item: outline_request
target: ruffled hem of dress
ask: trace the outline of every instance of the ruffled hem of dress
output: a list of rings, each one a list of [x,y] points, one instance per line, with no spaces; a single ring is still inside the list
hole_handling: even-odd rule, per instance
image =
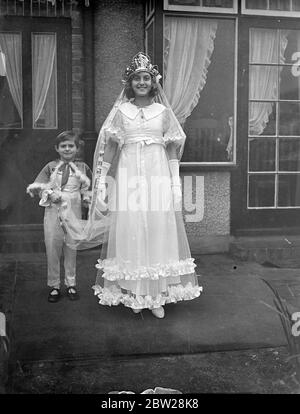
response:
[[[98,269],[103,269],[102,277],[109,281],[124,280],[139,280],[144,279],[157,280],[162,277],[174,277],[193,273],[196,266],[192,257],[167,264],[159,264],[151,266],[141,266],[133,270],[126,269],[126,262],[120,265],[115,258],[111,259],[98,260],[98,264],[94,265]]]
[[[154,299],[151,295],[141,296],[136,296],[127,293],[123,293],[120,288],[114,286],[110,288],[103,288],[98,285],[93,286],[94,294],[98,296],[99,300],[99,304],[109,306],[116,306],[120,304],[133,309],[155,309],[170,303],[176,303],[179,301],[191,300],[199,297],[203,289],[201,286],[193,286],[189,282],[185,287],[182,285],[175,285],[167,287],[167,292],[157,295]]]

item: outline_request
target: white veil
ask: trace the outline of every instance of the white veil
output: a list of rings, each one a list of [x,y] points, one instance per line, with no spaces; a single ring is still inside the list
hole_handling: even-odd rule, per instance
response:
[[[129,100],[125,94],[125,87],[121,93],[116,100],[109,114],[101,127],[95,149],[93,163],[92,191],[90,208],[87,220],[79,219],[73,212],[70,202],[63,203],[60,212],[60,219],[63,227],[68,236],[68,243],[70,247],[79,250],[89,249],[106,243],[110,224],[110,212],[107,208],[107,204],[103,203],[98,193],[98,186],[106,143],[109,135],[112,131],[117,134],[123,132],[114,125],[114,120],[121,104]],[[157,84],[157,93],[153,101],[163,104],[167,109],[168,117],[168,126],[164,135],[165,141],[176,141],[177,145],[177,155],[179,160],[181,159],[186,137],[184,132],[169,104],[168,100],[159,82],[160,75],[158,75],[155,80]],[[113,164],[116,164],[117,155]],[[110,169],[114,172],[114,166]]]

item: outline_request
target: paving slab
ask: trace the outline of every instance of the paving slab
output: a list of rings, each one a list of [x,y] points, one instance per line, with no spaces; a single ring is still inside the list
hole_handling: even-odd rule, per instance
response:
[[[197,299],[166,306],[166,317],[161,320],[155,318],[149,311],[145,310],[140,314],[134,314],[130,309],[119,306],[110,308],[99,305],[91,287],[94,283],[96,272],[95,265],[98,255],[97,251],[78,253],[78,285],[80,292],[80,301],[72,302],[65,297],[59,302],[54,304],[47,302],[48,289],[46,285],[46,262],[44,254],[14,255],[1,256],[6,277],[15,280],[12,324],[14,337],[13,358],[20,361],[62,360],[76,358],[97,358],[123,356],[167,355],[188,354],[206,352],[284,346],[286,342],[278,315],[273,308],[273,294],[262,280],[262,277],[273,277],[273,269],[266,268],[254,262],[243,262],[225,255],[205,255],[197,258],[197,272],[199,276],[199,283],[205,288],[203,294]],[[297,279],[295,268],[287,272],[293,280]]]

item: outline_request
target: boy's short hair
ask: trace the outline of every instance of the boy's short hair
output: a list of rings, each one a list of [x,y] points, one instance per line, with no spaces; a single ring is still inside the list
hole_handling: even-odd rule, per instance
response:
[[[61,142],[69,140],[73,140],[77,148],[79,147],[80,143],[80,139],[78,135],[73,131],[71,130],[67,130],[69,131],[64,131],[59,134],[55,139],[55,147],[58,147]]]

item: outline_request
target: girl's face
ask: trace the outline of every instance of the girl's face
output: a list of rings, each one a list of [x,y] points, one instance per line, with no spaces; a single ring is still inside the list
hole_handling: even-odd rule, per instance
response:
[[[151,76],[149,73],[145,72],[141,72],[134,74],[131,83],[132,88],[136,97],[143,97],[148,95],[152,88],[152,81]]]
[[[67,162],[73,161],[76,155],[77,151],[77,147],[74,141],[75,140],[69,139],[71,140],[66,140],[59,143],[60,144],[56,147],[56,151],[57,151],[59,155],[61,160]]]

